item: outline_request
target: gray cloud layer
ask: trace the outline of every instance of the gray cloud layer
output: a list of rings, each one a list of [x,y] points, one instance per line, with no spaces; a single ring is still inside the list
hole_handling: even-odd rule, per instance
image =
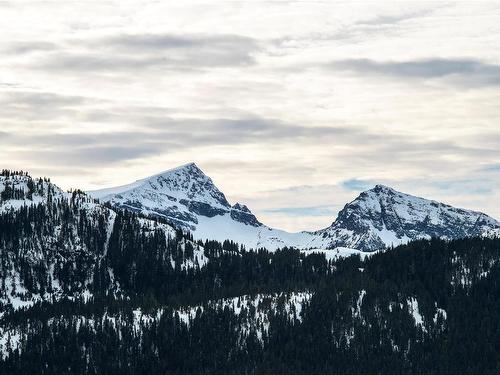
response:
[[[157,68],[179,70],[252,65],[256,62],[254,56],[261,48],[258,42],[251,38],[238,35],[216,34],[175,35],[171,34],[123,34],[82,40],[64,40],[57,45],[52,43],[40,41],[33,41],[14,43],[4,49],[4,53],[13,55],[26,54],[36,52],[40,53],[39,59],[36,64],[30,65],[32,69],[55,70],[61,72],[107,72],[128,71]]]
[[[238,119],[177,119],[165,117],[146,117],[134,119],[139,120],[141,125],[140,129],[125,131],[112,131],[96,133],[60,133],[56,132],[28,134],[23,135],[16,132],[3,132],[0,141],[5,146],[29,147],[39,160],[45,160],[51,163],[66,163],[71,162],[89,166],[123,162],[129,160],[161,154],[166,154],[179,150],[196,150],[201,147],[246,145],[253,143],[271,147],[289,142],[299,145],[314,145],[320,138],[322,142],[330,142],[333,149],[357,143],[362,146],[350,153],[349,157],[352,164],[361,163],[365,165],[385,163],[386,166],[395,163],[408,163],[429,164],[446,163],[450,157],[463,156],[474,159],[487,158],[491,160],[500,159],[500,149],[487,147],[468,147],[445,141],[422,141],[399,135],[379,134],[366,129],[316,126],[300,126],[273,119],[256,118]]]
[[[362,74],[384,76],[390,76],[400,78],[430,79],[435,78],[446,78],[453,82],[469,86],[479,86],[500,85],[500,65],[489,64],[477,60],[469,59],[446,59],[435,58],[422,60],[395,62],[396,61],[377,61],[369,59],[351,59],[335,61],[327,65],[330,69],[346,71]]]

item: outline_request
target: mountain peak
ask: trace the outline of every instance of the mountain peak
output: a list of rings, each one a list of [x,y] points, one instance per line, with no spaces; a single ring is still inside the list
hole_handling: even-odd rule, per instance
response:
[[[204,172],[193,162],[191,162],[179,166],[174,168],[168,169],[164,171],[147,178],[142,180],[147,180],[156,177],[163,176],[178,172],[183,172],[194,175],[204,175],[206,176]]]
[[[231,208],[223,193],[218,189],[210,178],[194,163],[188,163],[120,187],[91,192],[91,196],[111,203],[117,206],[150,215],[154,215],[167,218],[179,226],[192,230],[202,218],[211,218],[217,216],[229,215]]]
[[[396,190],[386,185],[380,184],[378,184],[373,188],[369,190],[378,193],[393,193],[397,192]]]
[[[170,170],[178,170],[201,171],[201,169],[197,166],[195,162],[191,162],[184,164]]]
[[[116,206],[154,216],[167,218],[175,226],[192,231],[196,238],[224,240],[230,238],[251,248],[265,247],[276,248],[287,246],[302,248],[329,248],[344,247],[367,251],[375,250],[421,238],[440,237],[450,239],[483,235],[489,231],[500,228],[500,223],[488,216],[477,212],[456,208],[440,203],[400,192],[386,185],[378,184],[372,188],[363,192],[354,200],[347,204],[330,227],[314,232],[289,233],[268,227],[261,223],[244,204],[238,203],[230,206],[224,195],[213,182],[196,164],[191,162],[165,171],[122,187],[92,193],[91,195]]]
[[[324,236],[333,239],[328,247],[352,247],[365,250],[373,250],[403,243],[416,239],[436,237],[448,239],[453,239],[474,236],[481,236],[493,228],[500,228],[500,223],[486,214],[454,207],[434,201],[399,192],[385,185],[376,185],[375,187],[362,193],[354,200],[346,205],[340,212],[335,222],[328,228],[322,231]]]

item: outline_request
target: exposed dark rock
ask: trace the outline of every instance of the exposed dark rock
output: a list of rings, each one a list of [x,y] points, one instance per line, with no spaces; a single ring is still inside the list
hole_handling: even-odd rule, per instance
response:
[[[228,211],[218,208],[216,208],[206,203],[194,201],[180,200],[180,203],[186,206],[191,211],[196,214],[208,217],[213,217],[219,215],[224,215]]]

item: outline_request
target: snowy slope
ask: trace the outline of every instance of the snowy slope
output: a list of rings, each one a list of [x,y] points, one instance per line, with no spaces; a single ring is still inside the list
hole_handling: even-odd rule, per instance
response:
[[[8,175],[0,175],[0,213],[8,211],[12,209],[16,210],[23,206],[47,202],[48,196],[50,200],[55,201],[66,198],[66,194],[60,188],[53,184],[49,180],[43,179],[33,179],[31,176],[23,174],[12,174]]]
[[[373,250],[404,243],[417,239],[428,239],[432,237],[437,237],[445,239],[454,239],[475,236],[485,236],[497,233],[500,226],[499,222],[485,214],[478,212],[457,208],[441,203],[405,194],[383,185],[377,185],[372,189],[361,193],[359,197],[345,206],[331,226],[315,233],[320,237],[319,244],[326,248],[345,247],[369,250]]]
[[[286,246],[304,249],[323,249],[346,248],[364,251],[373,251],[393,245],[398,245],[414,239],[436,237],[451,239],[471,236],[500,234],[500,223],[487,215],[477,212],[455,208],[444,204],[398,192],[386,186],[378,185],[372,189],[364,192],[351,203],[347,204],[330,227],[314,232],[291,233],[268,227],[261,223],[257,219],[246,206],[240,204],[230,205],[224,195],[214,184],[193,162],[122,187],[90,192],[92,196],[113,205],[146,214],[166,218],[178,227],[191,231],[196,239],[214,239],[220,241],[227,239],[243,244],[248,248],[257,248],[264,247],[272,251]]]
[[[212,180],[201,171],[193,162],[138,181],[121,187],[89,192],[89,194],[103,202],[110,202],[112,205],[149,215],[163,217],[179,227],[191,231],[196,239],[211,239],[222,241],[230,239],[251,248],[265,247],[271,251],[285,246],[308,247],[308,243],[315,239],[315,235],[306,232],[298,233],[291,233],[270,228],[260,223],[247,207],[238,203],[232,206],[228,202],[224,195],[214,184]]]
[[[90,195],[104,202],[110,202],[114,205],[143,213],[164,217],[181,227],[193,230],[197,226],[199,217],[214,217],[229,214],[233,220],[253,226],[261,225],[246,207],[238,204],[231,207],[227,201],[223,193],[219,191],[210,178],[203,173],[195,164],[191,163],[121,187],[89,192]]]

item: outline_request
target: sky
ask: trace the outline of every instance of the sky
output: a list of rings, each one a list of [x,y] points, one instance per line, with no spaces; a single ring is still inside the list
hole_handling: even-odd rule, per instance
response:
[[[379,182],[401,191],[484,212],[500,218],[500,2],[304,1],[257,1],[163,2],[159,1],[83,2],[11,2],[0,2],[0,168],[23,169],[35,176],[48,176],[61,187],[89,190],[120,185],[190,162],[196,162],[233,203],[243,202],[267,225],[292,231],[320,229],[329,225],[343,205]]]

